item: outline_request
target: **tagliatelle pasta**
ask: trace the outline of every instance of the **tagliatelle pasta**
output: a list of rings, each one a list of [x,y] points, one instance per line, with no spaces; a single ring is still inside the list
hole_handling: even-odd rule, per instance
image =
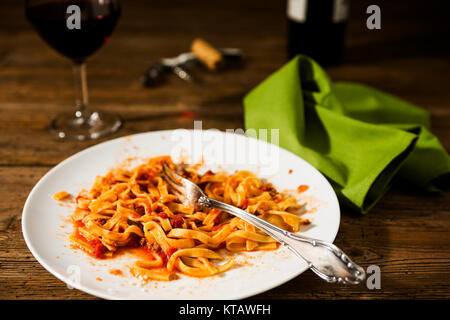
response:
[[[146,255],[131,266],[132,273],[138,278],[169,281],[177,278],[177,273],[197,277],[205,277],[215,275],[226,271],[233,267],[233,259],[226,260],[217,250],[225,248],[233,252],[277,249],[279,245],[275,240],[250,224],[236,217],[216,209],[207,209],[200,211],[184,205],[169,190],[168,186],[161,176],[163,161],[167,162],[171,168],[200,186],[208,196],[243,209],[281,228],[294,232],[298,231],[300,225],[309,224],[309,220],[301,218],[298,213],[301,208],[296,199],[285,194],[278,193],[271,184],[265,183],[249,171],[237,171],[232,174],[221,172],[214,173],[209,171],[202,175],[197,172],[194,167],[174,164],[168,156],[151,159],[131,170],[123,169],[115,169],[102,177],[98,176],[90,191],[81,191],[76,199],[77,207],[72,216],[75,232],[69,237],[73,243],[94,257],[99,259],[111,257],[120,250],[144,250]]]

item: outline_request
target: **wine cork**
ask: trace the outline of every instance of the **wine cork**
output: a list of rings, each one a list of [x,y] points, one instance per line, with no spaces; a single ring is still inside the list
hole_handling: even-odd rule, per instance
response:
[[[223,57],[219,51],[204,40],[199,37],[192,42],[191,46],[191,50],[198,59],[209,69],[213,71],[220,67],[223,63]]]

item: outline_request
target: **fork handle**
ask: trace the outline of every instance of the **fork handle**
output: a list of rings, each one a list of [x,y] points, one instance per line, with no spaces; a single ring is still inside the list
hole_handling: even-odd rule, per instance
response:
[[[198,201],[200,206],[210,208],[215,208],[234,215],[262,230],[267,234],[282,244],[286,246],[299,257],[306,261],[310,269],[323,279],[332,283],[336,282],[341,283],[360,284],[365,278],[365,273],[363,268],[351,261],[345,253],[333,244],[323,241],[302,236],[286,231],[256,216],[236,207],[205,196],[201,196]]]

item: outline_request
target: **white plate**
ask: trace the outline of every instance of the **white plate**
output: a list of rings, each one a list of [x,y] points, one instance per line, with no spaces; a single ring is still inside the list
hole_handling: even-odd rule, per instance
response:
[[[126,160],[131,165],[139,164],[140,159],[162,155],[172,155],[174,161],[187,160],[197,161],[203,156],[204,165],[200,170],[225,170],[229,172],[240,169],[249,170],[273,183],[278,190],[294,190],[300,185],[308,185],[309,189],[298,196],[300,202],[306,202],[309,212],[306,216],[312,219],[312,225],[302,231],[304,235],[332,242],[339,228],[340,212],[336,195],[327,180],[312,166],[297,156],[274,145],[253,138],[210,130],[171,130],[145,133],[112,140],[89,148],[70,157],[49,171],[32,190],[24,206],[22,218],[23,235],[30,250],[43,267],[70,286],[96,296],[108,299],[242,299],[268,290],[286,282],[307,270],[307,265],[285,248],[274,251],[239,254],[238,261],[242,262],[242,266],[236,267],[225,273],[209,278],[195,278],[185,277],[169,282],[152,281],[146,284],[132,277],[127,268],[133,261],[133,257],[125,255],[105,260],[95,260],[81,251],[72,249],[66,236],[72,232],[72,224],[67,220],[73,209],[52,199],[54,193],[64,190],[75,196],[83,188],[88,189],[97,175],[102,175]],[[125,273],[121,276],[109,274],[110,269],[122,269]],[[129,157],[137,157],[133,162]]]

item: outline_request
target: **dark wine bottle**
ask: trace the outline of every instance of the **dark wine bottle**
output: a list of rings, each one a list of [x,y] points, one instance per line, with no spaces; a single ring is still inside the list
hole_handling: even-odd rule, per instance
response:
[[[287,0],[288,34],[288,41],[287,45],[288,53],[288,57],[291,58],[298,54],[304,54],[309,56],[315,60],[320,64],[325,66],[336,65],[341,61],[344,45],[345,32],[349,9],[349,0]]]

